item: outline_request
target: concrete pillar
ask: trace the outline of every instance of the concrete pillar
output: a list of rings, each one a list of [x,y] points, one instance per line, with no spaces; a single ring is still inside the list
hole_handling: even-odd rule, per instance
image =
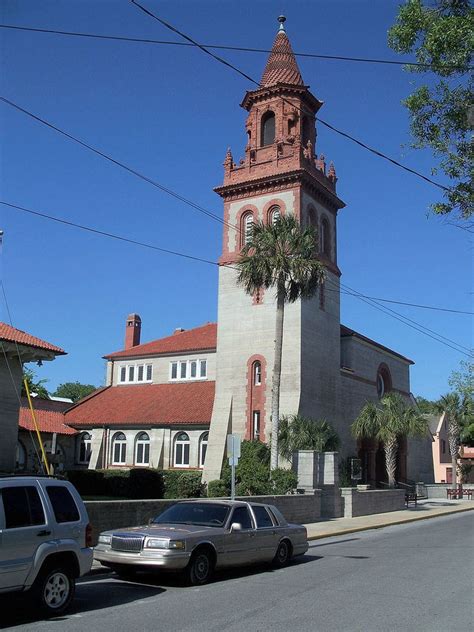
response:
[[[22,378],[22,367],[18,359],[13,356],[9,357],[7,365],[4,355],[0,353],[0,435],[1,439],[0,448],[0,472],[10,473],[14,471],[16,459],[16,450],[18,438],[18,421],[20,404],[18,398],[21,392]]]

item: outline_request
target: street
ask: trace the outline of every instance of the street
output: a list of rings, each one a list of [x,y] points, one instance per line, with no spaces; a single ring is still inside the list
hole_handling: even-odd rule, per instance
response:
[[[310,542],[309,552],[286,569],[275,571],[267,568],[247,569],[219,574],[213,583],[199,588],[182,587],[177,576],[155,577],[139,574],[137,583],[117,580],[111,573],[97,574],[79,580],[72,612],[56,620],[40,621],[27,614],[25,598],[3,596],[0,602],[1,628],[18,632],[82,631],[119,632],[131,630],[142,631],[243,631],[252,632],[297,630],[382,632],[411,630],[431,632],[438,631],[446,632],[471,629],[474,621],[472,599],[473,589],[474,513],[467,513]]]

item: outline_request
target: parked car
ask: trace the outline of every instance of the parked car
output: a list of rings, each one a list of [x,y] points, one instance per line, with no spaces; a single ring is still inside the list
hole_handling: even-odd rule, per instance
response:
[[[0,478],[0,593],[26,591],[43,614],[48,616],[61,614],[68,608],[74,597],[76,578],[90,571],[93,559],[91,528],[85,506],[77,491],[69,482],[49,477],[12,476]]]
[[[215,569],[266,562],[271,562],[278,567],[283,567],[294,557],[305,553],[308,548],[306,527],[288,523],[275,506],[237,501],[179,501],[150,522],[148,526],[125,528],[107,531],[100,534],[94,553],[95,559],[124,577],[137,570],[162,570],[185,571],[188,581],[195,585],[207,583]]]

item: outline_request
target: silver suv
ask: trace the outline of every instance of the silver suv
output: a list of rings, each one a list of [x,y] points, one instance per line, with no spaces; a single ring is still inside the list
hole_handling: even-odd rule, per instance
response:
[[[50,616],[62,614],[69,606],[74,596],[76,578],[90,571],[93,557],[91,546],[91,528],[84,504],[77,491],[69,482],[49,477],[26,476],[12,477],[0,478],[0,593],[16,591],[27,591],[43,614]]]

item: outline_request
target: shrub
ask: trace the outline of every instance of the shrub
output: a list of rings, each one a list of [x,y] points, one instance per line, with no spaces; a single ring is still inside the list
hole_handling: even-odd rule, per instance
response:
[[[65,473],[68,480],[72,483],[81,496],[104,495],[104,480],[103,472],[98,470],[70,470]]]
[[[164,482],[164,497],[168,499],[189,498],[197,498],[203,496],[205,487],[201,482],[202,474],[200,471],[183,472],[174,470],[162,471]]]
[[[209,482],[207,488],[207,495],[209,498],[213,498],[230,496],[230,488],[228,488],[225,482],[221,479],[217,479]]]
[[[129,471],[129,490],[128,497],[136,499],[156,499],[163,498],[164,490],[164,481],[163,472],[155,469],[145,468],[134,468]]]
[[[282,468],[277,468],[271,472],[272,493],[276,495],[283,495],[295,489],[298,483],[298,478],[295,471]]]

